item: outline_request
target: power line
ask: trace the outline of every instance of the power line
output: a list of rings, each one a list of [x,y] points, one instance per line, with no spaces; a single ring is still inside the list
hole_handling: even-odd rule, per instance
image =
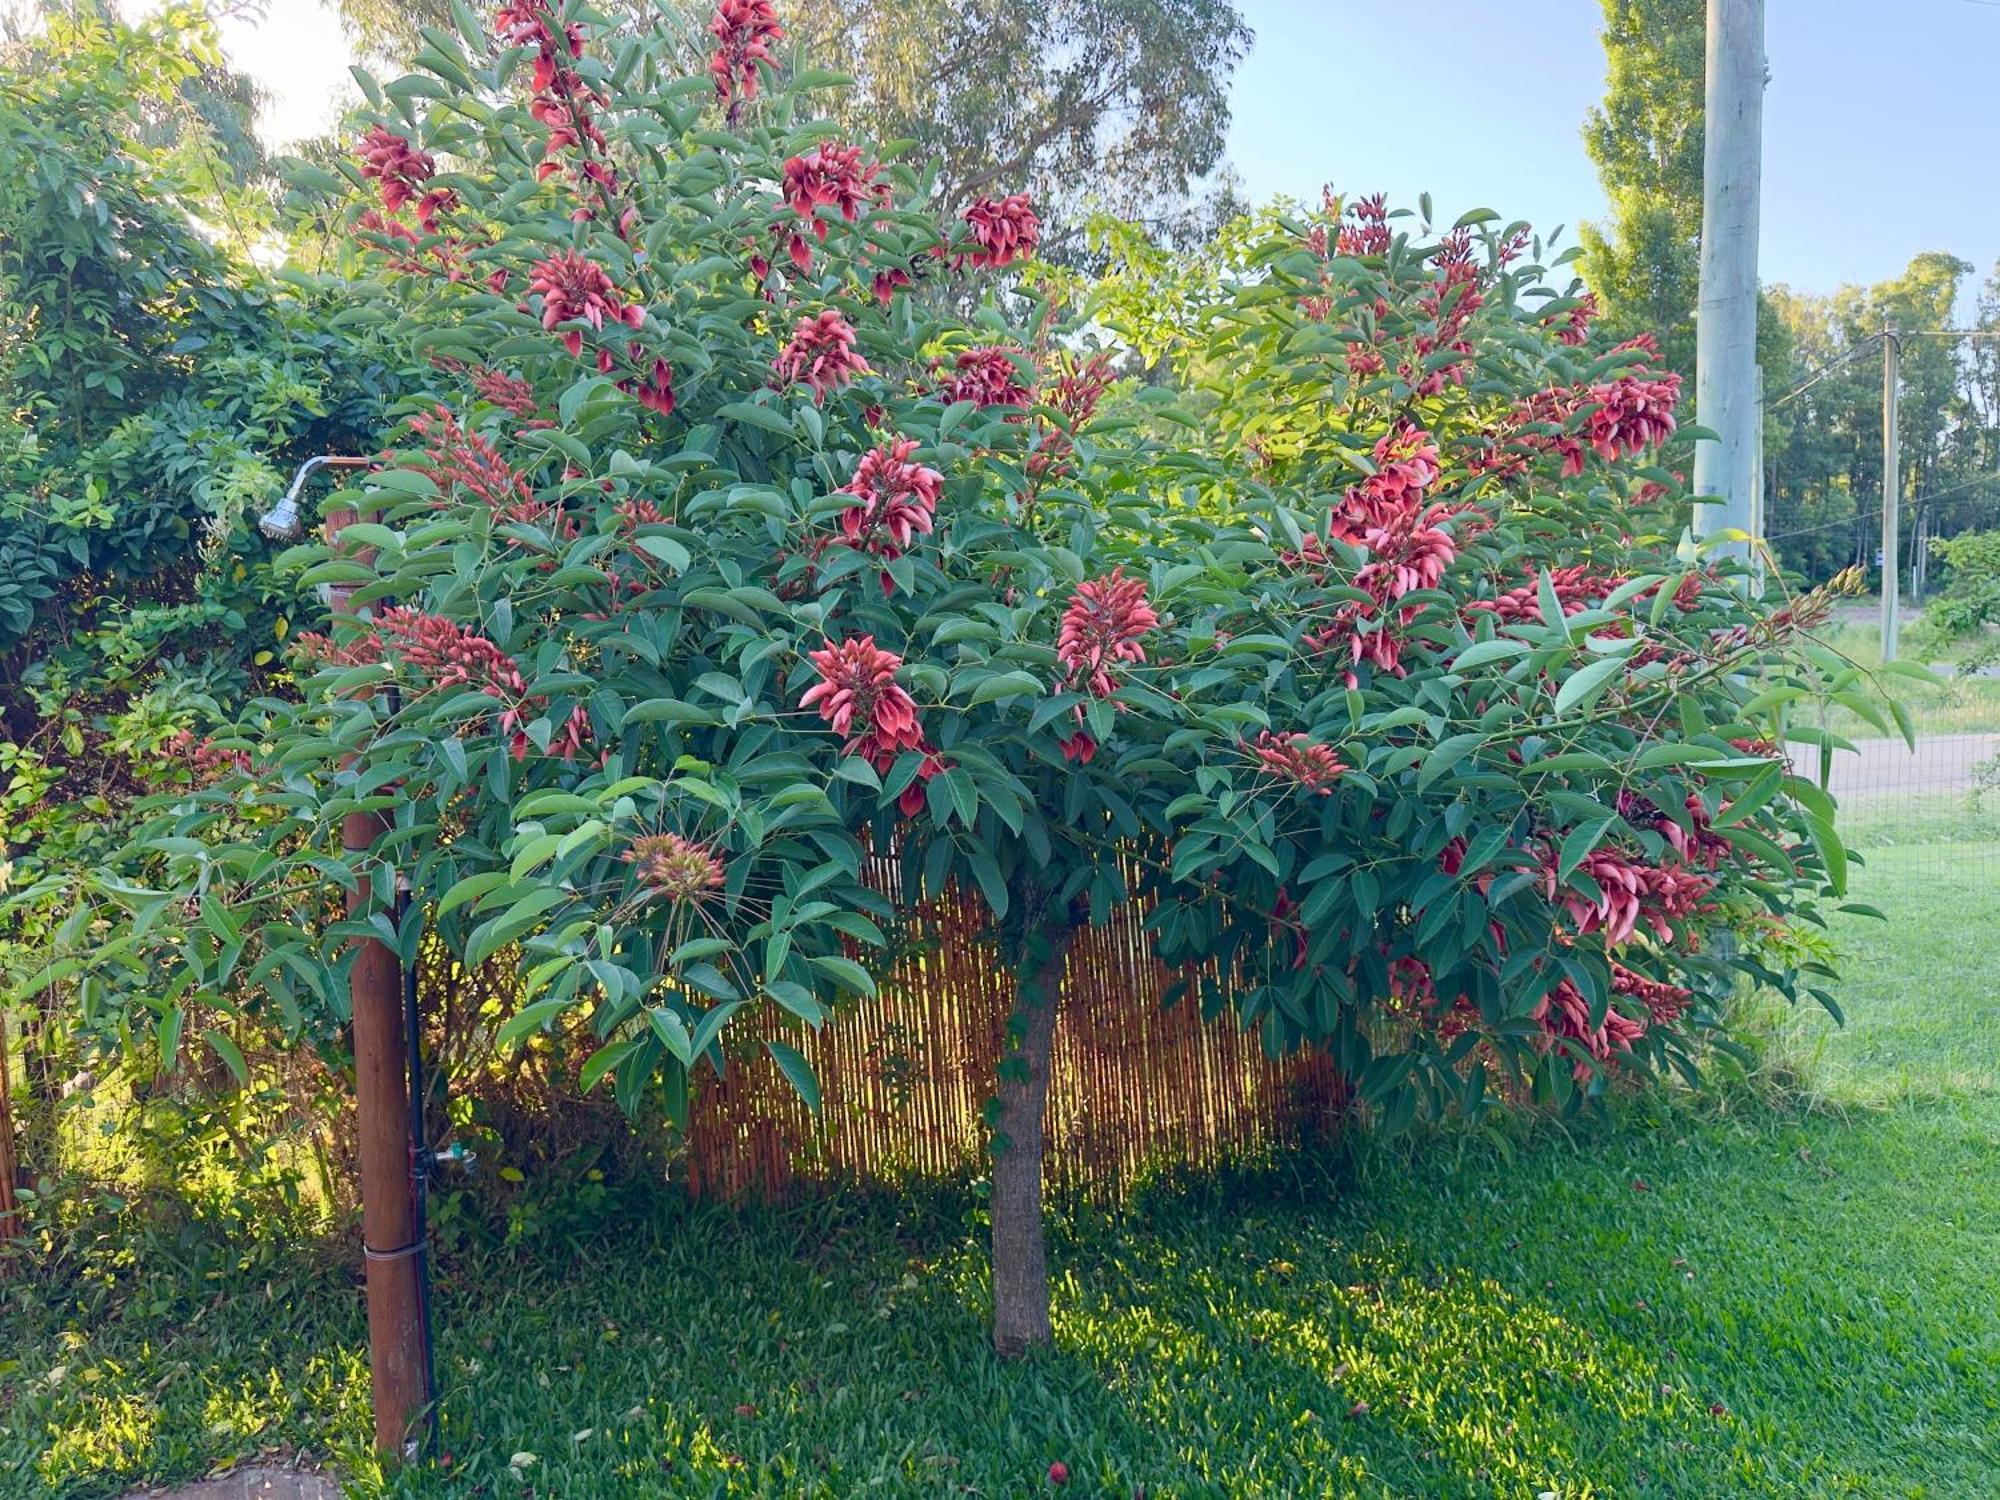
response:
[[[1766,411],[1771,411],[1802,394],[1827,376],[1854,359],[1869,351],[1883,339],[1883,334],[1877,332],[1840,355],[1811,371],[1791,389],[1774,398],[1767,399],[1763,406]],[[1996,5],[2000,5],[2000,0],[1995,0]]]

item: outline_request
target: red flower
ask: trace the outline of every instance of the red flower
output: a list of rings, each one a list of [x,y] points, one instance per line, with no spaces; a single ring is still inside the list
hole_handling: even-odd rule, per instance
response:
[[[893,557],[908,548],[914,533],[931,534],[943,477],[935,470],[909,461],[919,442],[912,438],[899,438],[864,455],[852,479],[837,492],[856,497],[857,503],[842,512],[839,523],[848,542]]]
[[[1679,396],[1680,376],[1672,371],[1656,377],[1641,373],[1627,373],[1610,382],[1589,386],[1586,399],[1596,405],[1585,421],[1584,436],[1592,448],[1607,463],[1628,455],[1635,457],[1666,442],[1677,428],[1673,410]]]
[[[1615,962],[1611,966],[1611,987],[1614,992],[1638,999],[1646,1008],[1652,1021],[1657,1024],[1669,1024],[1685,1013],[1693,999],[1692,990],[1650,978]]]
[[[1352,225],[1342,223],[1337,236],[1335,253],[1345,256],[1378,256],[1386,253],[1391,242],[1391,235],[1386,225],[1387,212],[1385,194],[1378,193],[1370,197],[1357,200],[1348,211],[1354,221]]]
[[[933,751],[926,750],[915,777],[898,796],[898,810],[907,818],[913,818],[924,809],[927,798],[925,785],[949,766],[940,755]]]
[[[539,408],[531,385],[526,381],[494,369],[480,369],[473,376],[474,391],[477,397],[519,418],[531,418],[537,415]]]
[[[1016,359],[1021,357],[1021,351],[1003,346],[979,346],[960,353],[955,360],[953,373],[946,379],[940,394],[947,402],[970,401],[981,407],[996,406],[1028,406],[1035,400],[1033,391],[1022,383]]]
[[[709,24],[709,31],[720,43],[710,62],[710,72],[715,81],[718,97],[733,107],[735,100],[755,100],[759,87],[758,63],[778,66],[771,44],[786,35],[777,19],[772,0],[722,0]]]
[[[1058,742],[1065,761],[1072,761],[1082,764],[1089,764],[1094,758],[1098,745],[1094,737],[1086,731],[1078,730],[1069,737]]]
[[[608,318],[638,329],[643,323],[644,309],[636,303],[625,303],[608,273],[573,248],[543,259],[531,269],[529,292],[543,296],[542,327],[551,331],[570,319],[588,321],[593,329],[601,331]],[[572,356],[581,354],[581,330],[568,330],[563,338]]]
[[[1246,746],[1262,769],[1321,796],[1331,795],[1333,785],[1348,768],[1329,746],[1316,742],[1304,733],[1277,734],[1266,730]]]
[[[187,730],[181,730],[168,740],[164,748],[170,753],[185,761],[197,783],[211,783],[221,780],[233,772],[249,773],[252,768],[251,754],[246,750],[225,748],[206,737],[199,737]]]
[[[829,309],[815,316],[801,317],[788,344],[772,364],[782,386],[803,382],[813,389],[815,402],[821,401],[829,391],[839,389],[860,375],[873,373],[857,349],[855,332],[838,311]]]
[[[1530,1014],[1541,1023],[1547,1040],[1567,1039],[1575,1042],[1600,1063],[1609,1065],[1617,1054],[1626,1052],[1647,1030],[1646,1021],[1625,1015],[1614,1007],[1607,1007],[1602,1025],[1590,1027],[1590,1004],[1568,979],[1563,979],[1544,995]],[[1594,1072],[1589,1061],[1579,1056],[1574,1063],[1573,1075],[1579,1083],[1588,1080]]]
[[[1056,653],[1065,685],[1080,679],[1089,693],[1106,698],[1117,690],[1113,672],[1117,665],[1144,662],[1143,637],[1160,622],[1147,600],[1143,578],[1126,578],[1119,567],[1108,575],[1078,585],[1059,623]]]
[[[1579,346],[1587,342],[1591,323],[1601,310],[1595,292],[1586,291],[1573,307],[1561,316],[1561,323],[1557,330],[1557,341],[1567,346]]]
[[[891,267],[875,271],[872,280],[872,291],[878,302],[885,309],[891,306],[896,290],[912,285],[912,278],[907,270]]]
[[[1027,194],[1014,194],[997,200],[987,197],[978,198],[965,212],[963,217],[978,248],[968,257],[974,266],[1004,268],[1017,258],[1025,258],[1033,254],[1038,244],[1040,225]]]
[[[639,403],[663,416],[671,415],[675,408],[675,394],[673,388],[673,370],[665,358],[654,358],[647,378],[640,383],[636,392]]]
[[[863,165],[861,148],[827,143],[787,160],[784,164],[782,194],[798,217],[811,220],[815,236],[824,242],[828,224],[815,214],[821,204],[837,208],[845,221],[854,222],[865,199],[877,194],[872,182],[877,168]]]
[[[1542,884],[1548,899],[1559,902],[1579,936],[1602,931],[1609,946],[1619,946],[1629,941],[1643,922],[1663,944],[1674,940],[1673,923],[1697,915],[1716,883],[1714,878],[1675,865],[1649,866],[1613,847],[1594,849],[1577,867],[1576,874],[1589,878],[1600,894],[1593,899],[1586,891],[1565,886],[1558,890],[1556,851],[1544,848],[1542,856]]]
[[[697,902],[724,884],[725,874],[721,861],[710,846],[671,833],[637,836],[621,857],[633,866],[636,880],[650,895],[678,905]]]
[[[902,658],[877,647],[871,636],[844,639],[807,655],[821,679],[800,697],[800,708],[816,708],[833,732],[847,737],[846,753],[860,755],[884,772],[900,750],[922,750],[923,739],[914,700],[894,679]]]
[[[533,87],[539,93],[549,90],[555,83],[564,58],[572,60],[582,55],[582,32],[579,24],[566,25],[559,39],[554,30],[551,6],[543,0],[506,0],[496,13],[495,32],[504,46],[534,46],[538,51]]]
[[[393,214],[419,194],[420,184],[435,175],[435,160],[430,154],[416,150],[406,138],[392,133],[378,123],[363,137],[356,149],[363,178],[379,181],[383,204]],[[424,226],[432,227],[427,219]]]
[[[421,460],[411,466],[431,477],[442,495],[462,490],[499,514],[535,504],[532,491],[525,478],[511,469],[490,442],[480,434],[463,428],[449,409],[439,405],[431,412],[410,418],[411,431],[426,441]]]

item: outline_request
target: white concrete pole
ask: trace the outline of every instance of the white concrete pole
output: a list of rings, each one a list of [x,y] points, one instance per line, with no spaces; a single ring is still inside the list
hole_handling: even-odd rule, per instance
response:
[[[1884,662],[1896,660],[1899,645],[1901,484],[1899,464],[1899,341],[1896,323],[1886,323],[1883,336],[1884,363],[1883,378],[1883,461],[1881,597],[1881,655]]]
[[[1757,434],[1761,419],[1755,392],[1762,103],[1766,75],[1762,0],[1708,0],[1706,31],[1704,190],[1696,360],[1696,420],[1719,436],[1696,446],[1693,481],[1695,495],[1711,498],[1696,506],[1695,529],[1700,536],[1730,529],[1751,533]],[[1739,556],[1747,549],[1739,542],[1728,549]]]

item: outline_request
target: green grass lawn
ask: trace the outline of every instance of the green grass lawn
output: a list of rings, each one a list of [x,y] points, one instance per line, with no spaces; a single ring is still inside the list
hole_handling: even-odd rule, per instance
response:
[[[1987,952],[2000,884],[1939,887],[1932,850],[1878,849],[1857,885],[1892,921],[1845,925],[1847,1031],[1800,1021],[1790,1041],[1809,1058],[1806,1106],[1771,1107],[1743,1089],[1697,1102],[1642,1102],[1621,1122],[1542,1127],[1513,1145],[1449,1141],[1368,1156],[1335,1187],[1315,1172],[1159,1196],[1114,1217],[1078,1210],[1059,1227],[1056,1348],[1016,1367],[996,1365],[982,1343],[981,1250],[967,1200],[843,1203],[733,1217],[705,1209],[617,1227],[531,1260],[449,1266],[438,1293],[446,1469],[404,1474],[387,1492],[423,1495],[1015,1495],[1049,1492],[1049,1464],[1068,1466],[1068,1493],[1095,1495],[1633,1496],[1992,1496],[2000,1477],[2000,1019]],[[353,1458],[367,1436],[361,1304],[348,1277],[278,1262],[197,1280],[167,1264],[94,1321],[16,1290],[1,1315],[0,1495],[98,1495],[280,1445]]]

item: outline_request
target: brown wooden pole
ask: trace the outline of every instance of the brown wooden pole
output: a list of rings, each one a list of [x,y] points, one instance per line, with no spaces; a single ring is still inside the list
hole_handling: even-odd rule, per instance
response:
[[[15,1236],[18,1205],[16,1194],[16,1178],[18,1172],[11,1101],[11,1085],[5,1011],[0,1011],[0,1248]]]
[[[350,984],[371,1377],[376,1446],[385,1455],[414,1458],[423,1424],[428,1420],[423,1312],[413,1176],[414,1150],[410,1134],[400,967],[395,953],[378,939],[357,939]],[[348,814],[342,821],[343,847],[352,854],[365,854],[391,826],[386,812]],[[351,510],[328,513],[324,526],[329,542],[356,516]],[[347,899],[351,916],[367,912],[366,872],[363,887]],[[351,612],[349,591],[334,589],[332,605],[335,614]]]

